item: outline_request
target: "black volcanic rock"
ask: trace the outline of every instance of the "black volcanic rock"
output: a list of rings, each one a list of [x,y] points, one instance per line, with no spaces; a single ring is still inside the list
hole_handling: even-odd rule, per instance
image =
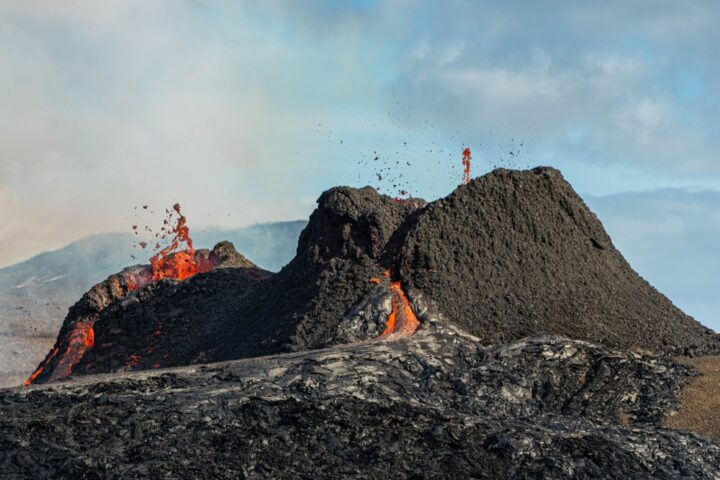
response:
[[[258,269],[227,242],[216,245],[212,252],[198,251],[197,256],[212,261],[216,268],[183,281],[165,280],[149,284],[129,293],[123,272],[94,287],[68,315],[56,345],[60,352],[65,351],[78,322],[94,322],[94,347],[87,349],[69,373],[76,375],[178,366],[266,355],[332,345],[338,341],[338,324],[352,304],[373,288],[368,279],[382,274],[377,258],[404,219],[425,202],[399,203],[370,189],[336,188],[322,194],[317,209],[300,237],[297,256],[277,274]],[[48,364],[36,379],[37,383],[63,378],[52,374],[59,359],[50,352]],[[91,315],[79,316],[76,310],[96,303]],[[102,296],[103,302],[95,302],[96,291],[104,292],[111,287],[114,294]],[[135,267],[131,272],[142,271],[142,267]]]
[[[719,478],[720,447],[696,435],[663,428],[663,421],[677,409],[679,391],[696,372],[665,354],[718,352],[718,337],[681,312],[630,269],[598,221],[556,170],[540,168],[525,172],[497,170],[435,202],[398,202],[371,189],[336,188],[324,193],[299,240],[297,256],[276,275],[257,268],[225,243],[202,255],[220,267],[182,281],[162,280],[128,292],[127,281],[139,274],[128,270],[95,287],[72,309],[58,338],[57,351],[72,347],[78,325],[94,324],[94,342],[73,366],[72,374],[110,373],[0,393],[0,471],[12,478],[383,478]],[[415,334],[383,336],[399,298],[405,298],[421,323]],[[57,361],[51,352],[37,383],[56,380]]]
[[[0,470],[10,478],[367,478],[553,478],[714,479],[720,471],[720,447],[693,434],[664,429],[658,421],[675,407],[677,391],[693,373],[690,368],[667,357],[643,356],[614,351],[598,345],[551,336],[535,337],[511,344],[485,347],[472,337],[433,321],[412,337],[180,369],[89,377],[68,383],[0,391]]]
[[[226,267],[197,275],[185,281],[162,280],[132,292],[121,300],[113,303],[100,314],[95,324],[95,346],[87,351],[74,369],[74,373],[89,373],[147,369],[212,362],[227,358],[227,343],[228,323],[237,318],[242,318],[243,311],[238,300],[269,276],[269,272],[253,267],[238,268]],[[249,330],[242,340],[246,343],[240,346],[252,356],[265,354],[265,349],[253,350],[249,345],[254,338],[253,331]]]
[[[233,244],[227,241],[222,241],[215,245],[213,249],[208,252],[208,258],[216,268],[257,268],[257,266],[241,254],[237,252]]]
[[[276,292],[281,295],[283,291],[302,288],[297,310],[286,317],[296,325],[295,332],[285,348],[296,351],[333,345],[337,339],[336,332],[340,321],[348,312],[351,306],[370,293],[372,289],[371,278],[381,276],[384,270],[382,257],[392,244],[393,236],[414,213],[426,203],[417,198],[407,202],[399,202],[386,195],[381,195],[369,187],[358,189],[342,187],[332,189],[322,194],[306,228],[300,236],[297,256],[273,279],[279,286]]]
[[[221,242],[211,251],[202,249],[195,252],[198,261],[210,261],[215,266],[210,279],[216,280],[216,288],[197,289],[195,281],[162,280],[134,290],[135,285],[151,282],[151,272],[147,266],[140,265],[129,267],[94,286],[70,309],[61,329],[54,347],[48,354],[31,378],[36,383],[59,380],[69,376],[134,368],[143,360],[141,368],[151,368],[161,364],[174,365],[179,355],[181,365],[189,364],[205,345],[203,335],[197,334],[200,326],[212,326],[216,323],[191,324],[192,332],[182,335],[182,320],[194,314],[213,316],[213,312],[204,311],[200,308],[191,309],[177,321],[167,322],[174,331],[163,330],[163,320],[168,316],[176,320],[182,301],[191,306],[204,305],[212,301],[216,307],[224,305],[222,299],[240,285],[244,287],[269,275],[238,253],[229,242]],[[162,335],[174,342],[185,341],[186,349],[176,348],[171,354],[169,348],[177,345],[166,345],[158,339]],[[157,303],[162,304],[157,308],[158,316],[147,315]],[[86,343],[91,337],[93,345],[88,347]],[[176,303],[176,308],[168,308],[169,303]],[[181,294],[173,296],[179,288]],[[133,311],[131,307],[141,305]],[[212,343],[217,344],[216,336]],[[133,316],[133,312],[141,314]]]
[[[94,288],[69,314],[56,346],[65,352],[78,320],[93,317],[95,345],[87,350],[72,371],[73,375],[188,365],[306,350],[375,338],[385,330],[393,303],[387,284],[400,280],[421,322],[436,318],[458,326],[487,343],[502,343],[541,333],[559,334],[615,347],[665,353],[695,354],[718,351],[718,336],[681,312],[630,268],[595,217],[556,169],[539,168],[529,171],[497,170],[460,187],[448,197],[428,204],[420,200],[396,201],[371,189],[334,188],[322,194],[305,230],[300,235],[296,257],[276,275],[256,268],[228,244],[220,244],[204,255],[227,267],[202,274],[182,282],[166,281],[151,284],[125,297],[128,290],[110,280]],[[36,381],[57,380],[51,361]]]
[[[613,347],[689,355],[719,351],[717,335],[685,314],[637,274],[615,248],[600,222],[556,169],[536,168],[528,171],[498,169],[463,186],[447,197],[432,203],[417,216],[403,242],[398,264],[401,278],[410,291],[419,291],[436,304],[445,318],[489,343],[507,342],[538,333],[547,332],[598,342]]]
[[[379,259],[392,235],[411,212],[427,204],[421,199],[399,202],[386,195],[380,195],[371,187],[356,189],[345,187],[337,187],[323,193],[318,201],[318,208],[311,216],[307,226],[300,236],[297,252],[299,256],[312,252],[315,258],[326,261],[336,258],[348,258],[361,259],[365,257]]]

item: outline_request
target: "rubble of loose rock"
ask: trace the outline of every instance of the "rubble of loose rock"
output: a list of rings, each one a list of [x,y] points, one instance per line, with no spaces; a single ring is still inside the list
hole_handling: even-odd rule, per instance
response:
[[[662,428],[658,420],[675,407],[677,391],[693,374],[692,369],[669,358],[618,352],[595,344],[551,336],[532,337],[512,344],[489,347],[455,329],[433,322],[412,337],[169,370],[87,377],[69,382],[0,393],[0,470],[13,478],[164,478],[339,478],[503,478],[716,478],[720,467],[720,447],[695,435]]]

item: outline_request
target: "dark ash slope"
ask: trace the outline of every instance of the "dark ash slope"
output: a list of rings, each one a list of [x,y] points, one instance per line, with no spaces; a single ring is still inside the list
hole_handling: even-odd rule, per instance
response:
[[[129,267],[95,285],[71,307],[58,335],[55,345],[40,365],[34,383],[43,383],[61,379],[67,376],[130,369],[136,358],[143,358],[142,368],[152,368],[165,361],[170,365],[179,358],[182,365],[188,365],[207,343],[207,337],[200,334],[197,319],[208,313],[212,319],[213,313],[201,308],[208,304],[221,311],[225,298],[268,276],[270,273],[258,268],[235,250],[230,242],[219,242],[212,251],[199,250],[195,253],[216,265],[211,274],[202,274],[185,282],[163,280],[132,291],[132,283],[150,276],[148,267],[140,265]],[[92,326],[94,333],[94,346],[85,350],[83,336],[77,333],[87,331]],[[187,325],[185,321],[189,317],[195,322]],[[97,370],[91,360],[98,358]],[[152,316],[158,303],[157,316]],[[171,352],[171,347],[183,346]],[[197,288],[205,282],[208,286]],[[165,324],[165,318],[173,319]],[[216,336],[212,343],[217,344]]]
[[[432,203],[417,216],[417,220],[404,240],[399,262],[401,275],[407,286],[420,291],[434,301],[446,318],[489,343],[510,341],[541,332],[548,332],[601,343],[614,347],[690,355],[718,351],[718,338],[714,333],[686,315],[636,273],[615,248],[600,222],[556,169],[537,168],[529,171],[496,170],[459,188],[448,197]]]

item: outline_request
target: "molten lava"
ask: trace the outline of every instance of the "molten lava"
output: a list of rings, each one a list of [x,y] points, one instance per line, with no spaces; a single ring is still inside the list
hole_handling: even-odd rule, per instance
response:
[[[403,289],[400,281],[391,281],[387,287],[391,295],[392,309],[386,321],[386,327],[380,336],[399,335],[408,336],[414,333],[420,327],[420,322],[415,315],[409,300]],[[371,277],[369,283],[378,284],[382,283],[380,277]],[[384,270],[382,276],[387,279],[390,279],[392,275],[390,270]]]
[[[84,344],[86,348],[92,348],[94,345],[94,330],[92,324],[87,331],[84,340]]]
[[[464,148],[463,153],[462,161],[464,168],[464,178],[463,183],[468,184],[471,179],[470,175],[471,163],[471,152],[469,148]]]
[[[55,348],[51,354],[46,361],[41,364],[31,375],[24,383],[24,386],[29,386],[44,370],[44,365],[50,362],[57,354],[59,350],[58,348]]]
[[[178,216],[177,222],[171,231],[174,235],[170,244],[151,257],[150,262],[152,273],[152,280],[155,281],[165,278],[171,278],[183,280],[198,273],[208,271],[212,269],[212,264],[208,262],[198,262],[196,258],[195,251],[192,240],[190,237],[186,217],[180,213],[180,205],[176,203],[173,207]],[[176,251],[182,243],[185,243],[187,248],[181,251]]]
[[[93,321],[83,321],[76,323],[70,335],[66,350],[55,367],[50,377],[50,381],[61,379],[71,375],[74,367],[82,358],[86,350],[94,346],[94,336]]]
[[[392,310],[387,319],[386,327],[381,336],[396,335],[401,335],[405,336],[413,334],[419,327],[420,323],[413,311],[409,300],[403,289],[400,281],[390,282],[388,288],[392,296]],[[383,275],[387,278],[391,277],[389,271],[385,271]],[[376,283],[375,280],[380,280],[373,277],[370,282]]]
[[[175,204],[171,210],[166,210],[167,216],[163,223],[168,227],[162,227],[163,234],[156,234],[159,240],[165,239],[168,235],[173,235],[170,244],[151,257],[149,267],[139,267],[134,271],[125,273],[123,277],[127,293],[164,278],[183,280],[198,273],[210,271],[214,268],[213,262],[202,256],[197,255],[190,237],[186,217],[181,213],[180,204]],[[51,370],[49,381],[59,380],[70,375],[87,350],[95,346],[94,319],[75,323],[66,343],[67,347],[55,366]],[[31,384],[45,371],[50,368],[50,362],[60,353],[57,347],[52,353],[25,382],[26,386]],[[140,359],[139,355],[133,355],[129,361],[129,366],[135,366]],[[177,215],[175,226],[170,228],[173,215]],[[147,245],[145,241],[138,244],[144,249]],[[183,243],[187,247],[183,250],[178,250]],[[137,234],[138,226],[133,225],[133,229]],[[145,231],[152,232],[146,226]]]

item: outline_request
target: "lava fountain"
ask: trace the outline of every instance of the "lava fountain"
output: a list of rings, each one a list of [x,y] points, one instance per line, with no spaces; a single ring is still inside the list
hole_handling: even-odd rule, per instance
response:
[[[152,272],[152,280],[156,281],[165,278],[171,278],[183,280],[199,273],[211,270],[213,266],[211,262],[198,259],[190,236],[186,218],[181,212],[180,205],[176,203],[172,209],[178,216],[176,224],[171,231],[174,236],[169,245],[158,252],[149,259]],[[177,251],[184,242],[186,246],[185,250]]]
[[[463,184],[468,184],[471,179],[470,173],[471,169],[471,158],[472,160],[470,148],[464,148],[462,156],[462,161],[464,169],[464,175]]]
[[[214,266],[213,262],[196,251],[189,233],[186,216],[182,215],[180,206],[177,202],[170,210],[166,210],[167,215],[160,233],[156,234],[157,240],[164,240],[170,236],[170,242],[167,247],[161,249],[150,258],[150,266],[131,267],[120,274],[123,284],[108,302],[124,297],[128,293],[150,283],[163,279],[171,279],[184,280],[196,274],[212,270]],[[26,386],[35,382],[38,377],[42,375],[50,381],[55,381],[71,375],[74,368],[83,357],[86,351],[94,347],[95,341],[95,323],[101,312],[107,305],[99,306],[95,314],[73,324],[70,332],[59,339],[54,349],[24,383]],[[144,249],[147,245],[144,241],[138,244]],[[174,221],[174,226],[170,227],[173,222],[173,217],[177,217]],[[161,248],[159,242],[155,248]],[[137,225],[132,228],[137,232]]]

